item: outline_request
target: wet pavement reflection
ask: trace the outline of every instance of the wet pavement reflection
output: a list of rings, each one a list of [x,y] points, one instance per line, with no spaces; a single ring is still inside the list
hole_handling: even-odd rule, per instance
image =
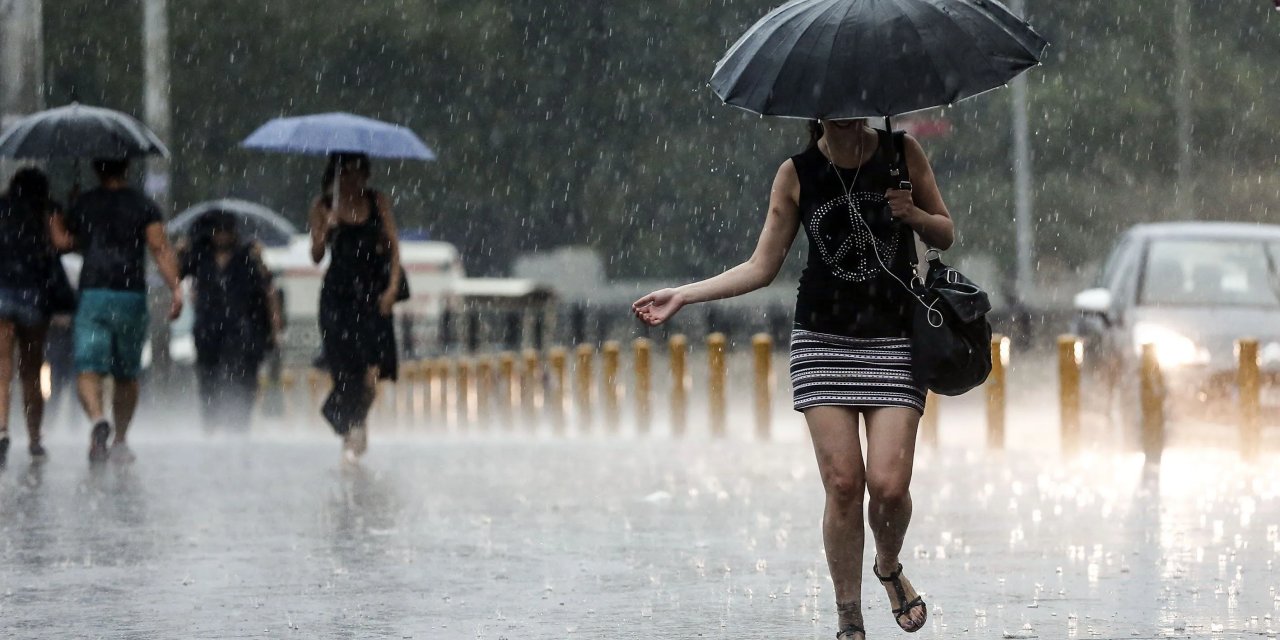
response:
[[[832,596],[820,540],[821,490],[808,443],[683,442],[601,437],[567,440],[516,436],[487,438],[374,436],[370,457],[357,469],[340,465],[336,442],[319,434],[268,434],[239,439],[164,433],[147,426],[137,432],[137,464],[90,469],[72,433],[53,434],[50,462],[31,466],[20,452],[0,474],[0,628],[8,637],[604,638],[831,638],[834,631]],[[918,637],[1031,638],[1275,637],[1280,603],[1280,479],[1273,456],[1248,466],[1226,451],[1170,450],[1160,470],[1145,468],[1137,455],[1090,453],[1068,464],[1045,452],[988,452],[945,447],[920,451],[914,485],[915,519],[906,544],[908,573],[930,602],[930,620]],[[870,638],[897,636],[885,597],[867,572],[864,600]]]

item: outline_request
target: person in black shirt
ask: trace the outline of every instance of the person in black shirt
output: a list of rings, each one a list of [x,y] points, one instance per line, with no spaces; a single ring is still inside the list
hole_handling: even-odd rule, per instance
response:
[[[267,351],[276,344],[282,321],[272,277],[261,258],[261,248],[255,243],[242,241],[237,231],[235,215],[222,211],[212,211],[202,216],[193,224],[187,245],[178,249],[182,277],[191,279],[195,316],[193,332],[202,415],[206,428],[248,429],[258,390],[258,371]]]
[[[84,261],[80,276],[81,296],[74,323],[75,358],[80,399],[88,419],[93,423],[89,461],[99,463],[109,457],[127,463],[135,459],[125,440],[138,400],[142,350],[149,333],[144,254],[149,249],[171,294],[170,321],[179,317],[183,303],[176,257],[166,237],[158,205],[127,183],[128,159],[97,159],[93,164],[101,185],[79,196],[66,219]],[[103,377],[114,377],[113,417],[115,421],[114,438],[108,450],[113,425],[105,417],[103,398]]]
[[[328,251],[332,256],[321,287],[319,315],[324,361],[333,379],[333,387],[322,408],[322,414],[343,440],[344,458],[353,463],[367,448],[366,418],[376,396],[377,381],[396,378],[398,366],[392,312],[400,291],[401,270],[397,234],[389,197],[367,187],[371,166],[367,156],[359,154],[335,154],[331,156],[322,181],[325,192],[313,202],[309,217],[312,260],[319,265]],[[335,180],[341,180],[336,204],[330,190]]]
[[[911,305],[920,302],[906,289],[913,276],[909,252],[916,233],[927,245],[944,250],[953,243],[954,226],[922,147],[913,139],[871,129],[863,119],[813,121],[808,149],[782,163],[774,180],[767,215],[755,252],[748,261],[708,280],[650,293],[633,303],[633,313],[650,326],[665,322],[686,305],[745,294],[773,282],[798,232],[803,229],[809,241],[809,260],[800,280],[790,361],[795,409],[806,417],[826,495],[823,535],[838,611],[838,639],[865,639],[861,607],[864,532],[863,511],[864,493],[871,496],[867,511],[877,550],[873,571],[885,585],[895,622],[908,633],[922,629],[928,608],[902,572],[899,560],[911,514],[910,483],[918,424],[926,395],[911,374]],[[865,425],[867,449],[864,463],[858,427],[860,417]],[[906,169],[912,185],[893,179],[893,169]],[[904,159],[898,157],[897,139],[901,139]]]
[[[49,199],[49,181],[42,171],[27,167],[15,173],[5,194],[0,197],[0,467],[5,463],[10,443],[8,424],[13,376],[16,369],[22,387],[24,411],[29,438],[28,449],[33,459],[42,459],[47,455],[41,441],[44,401],[39,382],[45,340],[51,312],[50,283],[53,270],[62,268],[57,261],[56,247],[68,245],[69,239],[58,219],[57,205]]]

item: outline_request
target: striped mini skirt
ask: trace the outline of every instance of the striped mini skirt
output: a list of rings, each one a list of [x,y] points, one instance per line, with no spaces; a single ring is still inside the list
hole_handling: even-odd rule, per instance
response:
[[[912,374],[911,341],[907,338],[855,338],[811,331],[796,327],[792,333],[789,365],[793,391],[793,407],[798,412],[814,406],[831,405],[861,407],[908,407],[924,412],[925,390],[915,384]]]

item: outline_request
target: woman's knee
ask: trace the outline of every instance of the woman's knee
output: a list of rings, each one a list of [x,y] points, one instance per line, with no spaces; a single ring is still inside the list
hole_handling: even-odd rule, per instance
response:
[[[868,473],[867,488],[872,500],[881,503],[896,503],[904,501],[909,498],[910,474],[888,471],[890,472]]]
[[[866,482],[860,473],[852,469],[829,470],[824,479],[824,486],[829,500],[839,505],[851,507],[856,506],[860,508],[863,502],[866,486]]]

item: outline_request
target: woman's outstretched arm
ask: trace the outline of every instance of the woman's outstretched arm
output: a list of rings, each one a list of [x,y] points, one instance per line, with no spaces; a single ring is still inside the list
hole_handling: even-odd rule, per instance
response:
[[[793,163],[788,159],[779,168],[772,187],[767,216],[755,251],[747,261],[711,278],[675,288],[664,289],[650,293],[633,303],[633,311],[639,319],[652,326],[666,321],[685,305],[742,295],[766,286],[772,282],[780,270],[799,228],[799,180]]]

